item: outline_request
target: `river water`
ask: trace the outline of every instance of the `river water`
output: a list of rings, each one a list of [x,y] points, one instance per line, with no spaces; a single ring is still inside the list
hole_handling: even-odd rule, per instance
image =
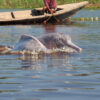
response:
[[[42,57],[39,58],[39,59],[27,57],[21,57],[17,55],[0,55],[0,100],[99,100],[100,98],[100,21],[94,21],[96,20],[92,21],[76,21],[78,22],[72,25],[24,25],[8,26],[0,26],[0,45],[9,45],[11,46],[16,44],[22,34],[29,34],[33,35],[37,37],[41,37],[42,35],[51,33],[52,32],[61,32],[65,34],[69,34],[72,38],[72,41],[84,50],[80,53],[68,55],[67,54],[55,56],[56,55],[49,55]],[[100,10],[81,10],[73,17],[99,17],[100,15]]]

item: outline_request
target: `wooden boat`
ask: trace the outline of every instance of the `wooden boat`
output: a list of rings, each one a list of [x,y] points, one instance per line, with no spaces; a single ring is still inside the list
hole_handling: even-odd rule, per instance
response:
[[[59,5],[57,10],[53,15],[48,13],[46,13],[41,9],[43,8],[37,8],[33,10],[16,11],[10,12],[1,12],[0,15],[0,25],[4,25],[17,24],[25,24],[23,25],[28,24],[30,24],[43,23],[44,21],[53,22],[53,23],[57,21],[58,18],[60,21],[65,20],[72,16],[78,11],[88,4],[88,1],[83,1],[85,2],[76,3],[61,5]]]

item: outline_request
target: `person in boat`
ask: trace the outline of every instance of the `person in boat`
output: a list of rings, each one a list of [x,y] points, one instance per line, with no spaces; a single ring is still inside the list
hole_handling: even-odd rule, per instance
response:
[[[56,0],[44,0],[44,3],[45,5],[43,9],[46,13],[50,13],[53,14],[57,9],[57,7]]]

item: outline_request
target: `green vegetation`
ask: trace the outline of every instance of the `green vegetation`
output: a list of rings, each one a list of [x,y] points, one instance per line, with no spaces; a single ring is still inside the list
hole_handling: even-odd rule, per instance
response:
[[[0,8],[13,8],[11,9],[18,8],[30,8],[43,7],[44,3],[43,4],[43,0],[0,0]],[[90,5],[86,7],[88,8],[93,8],[91,7],[96,8],[100,8],[100,0],[88,0],[90,4]],[[86,1],[84,0],[57,0],[57,4],[61,4],[70,3],[79,2]]]

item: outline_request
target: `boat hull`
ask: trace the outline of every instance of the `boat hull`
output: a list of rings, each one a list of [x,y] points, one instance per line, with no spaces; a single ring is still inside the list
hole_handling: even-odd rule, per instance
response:
[[[8,12],[0,13],[0,25],[9,25],[24,24],[22,25],[31,24],[43,24],[44,20],[45,21],[49,23],[54,23],[52,24],[59,22],[57,21],[61,22],[66,21],[64,22],[69,23],[69,18],[70,18],[78,11],[88,4],[88,3],[86,0],[85,2],[77,3],[63,5],[57,6],[61,9],[57,11],[53,14],[55,15],[49,14],[44,13],[43,15],[38,15],[38,16],[33,13],[34,10],[17,11],[12,12]],[[35,10],[37,11],[42,11],[42,8],[38,8],[38,9]],[[6,16],[8,17],[5,17]]]

